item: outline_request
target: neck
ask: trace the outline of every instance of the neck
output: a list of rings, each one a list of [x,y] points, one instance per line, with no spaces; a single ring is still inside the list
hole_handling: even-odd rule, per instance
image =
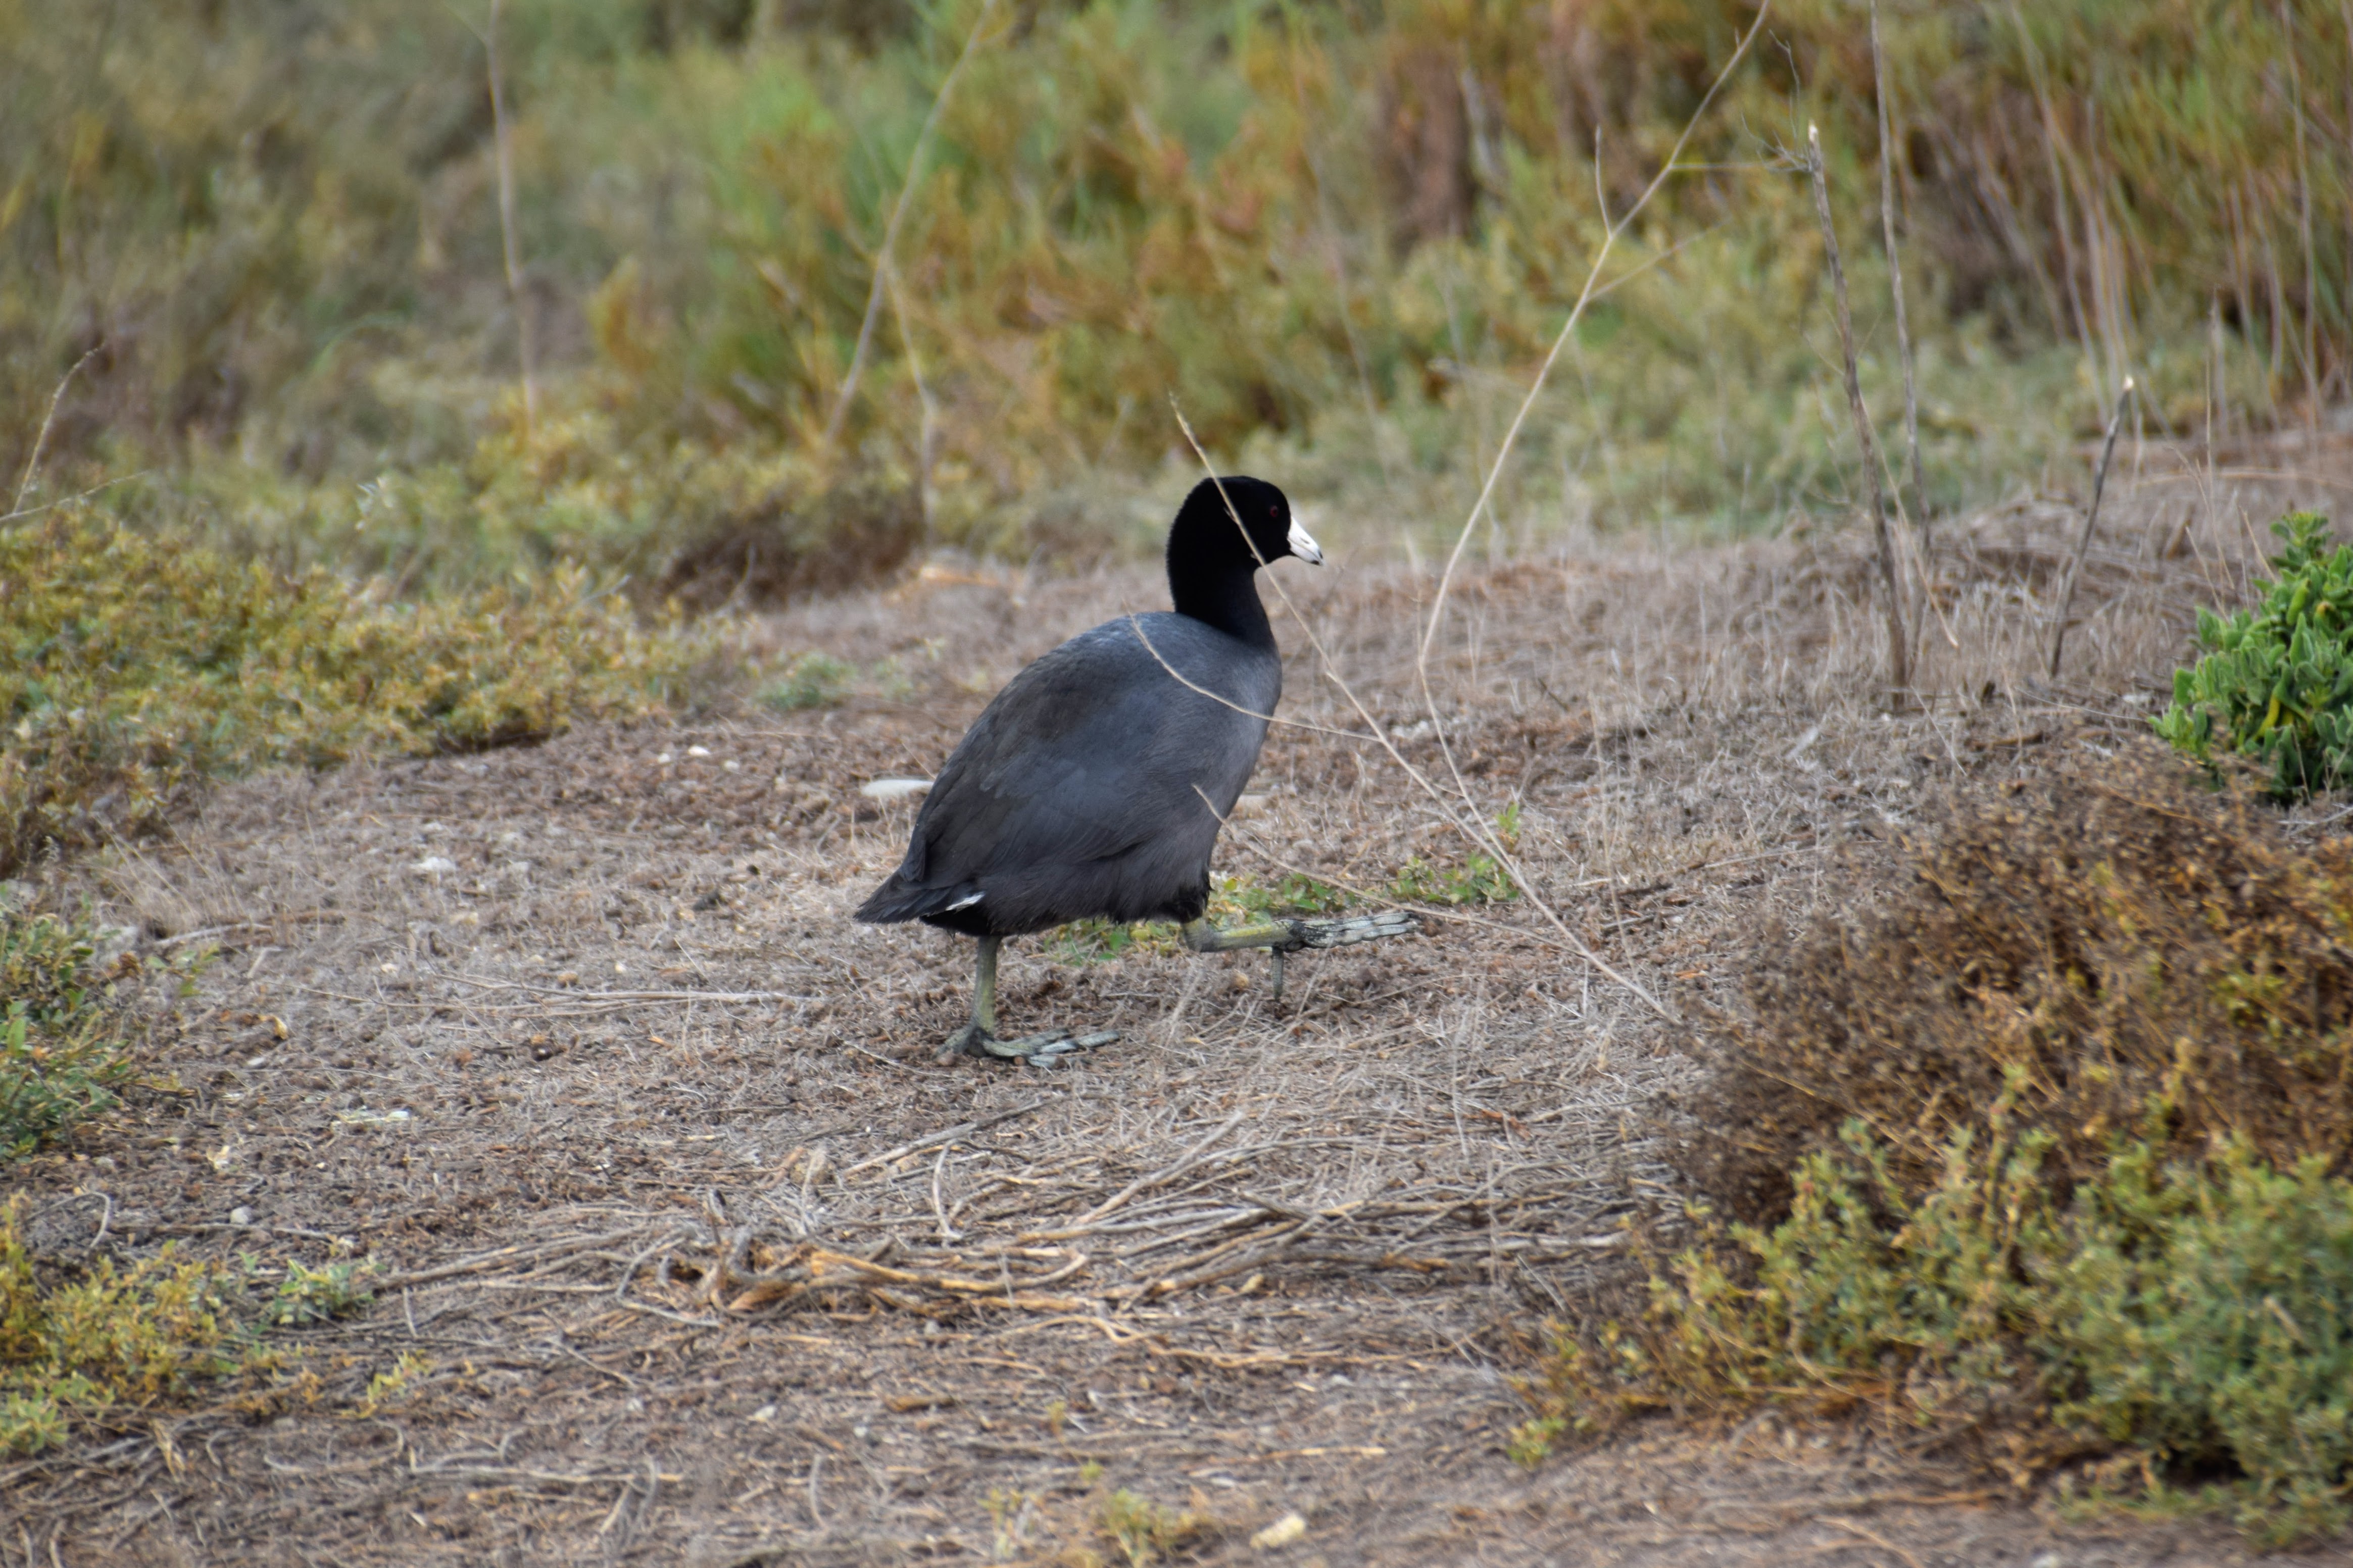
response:
[[[1239,536],[1232,539],[1233,550],[1180,550],[1184,530],[1181,525],[1170,541],[1168,577],[1175,611],[1209,625],[1255,647],[1273,647],[1273,634],[1254,581],[1257,563],[1248,556]],[[1214,522],[1232,536],[1232,521],[1220,515]]]

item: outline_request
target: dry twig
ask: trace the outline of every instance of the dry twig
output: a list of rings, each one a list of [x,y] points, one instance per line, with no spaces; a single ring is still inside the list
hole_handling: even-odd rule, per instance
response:
[[[1831,278],[1848,400],[1860,447],[1886,603],[1887,633],[1890,644],[1888,682],[1891,693],[1902,694],[1909,686],[1910,645],[1905,627],[1901,588],[1888,522],[1880,451],[1869,414],[1861,393],[1849,298],[1828,192],[1819,129],[1810,124],[1808,166]]]
[[[2048,667],[2049,676],[2055,680],[2061,665],[2067,622],[2080,572],[2094,533],[2110,464],[2123,418],[2135,392],[2135,380],[2126,377],[2104,437],[2101,454],[2095,470],[2093,492],[2080,536],[2071,558],[2058,602]]]

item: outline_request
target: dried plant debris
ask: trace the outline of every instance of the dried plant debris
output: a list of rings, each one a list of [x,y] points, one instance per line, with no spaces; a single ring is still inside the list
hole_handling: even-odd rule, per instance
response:
[[[1787,1211],[1788,1173],[1846,1119],[1859,1116],[1889,1145],[1908,1190],[1921,1192],[1938,1176],[1947,1139],[2008,1095],[2016,1127],[2044,1130],[2055,1141],[2042,1168],[2061,1186],[2100,1164],[2113,1138],[2140,1134],[2185,1157],[2232,1133],[2283,1168],[2310,1154],[2340,1171],[2353,1151],[2353,949],[2345,912],[2353,900],[2353,851],[2337,840],[2298,846],[2244,779],[2223,788],[2153,741],[2138,741],[2105,761],[1956,794],[1904,847],[1905,877],[1884,899],[1856,884],[1788,942],[1762,942],[1742,1008],[1717,1035],[1721,1069],[1691,1110],[1710,1135],[1690,1141],[1684,1159],[1696,1185],[1744,1217],[1773,1218]]]

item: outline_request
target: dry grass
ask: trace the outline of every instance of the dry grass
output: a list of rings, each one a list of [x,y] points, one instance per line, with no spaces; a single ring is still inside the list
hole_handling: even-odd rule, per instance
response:
[[[0,1473],[29,1538],[95,1542],[112,1561],[164,1561],[204,1531],[345,1560],[839,1562],[1110,1552],[1100,1505],[1118,1490],[1211,1521],[1187,1550],[1205,1562],[1248,1556],[1247,1534],[1297,1507],[1317,1551],[1365,1561],[1554,1561],[1607,1537],[1624,1561],[1782,1562],[1868,1530],[1898,1543],[1952,1542],[1953,1483],[1883,1447],[1811,1449],[1762,1433],[1712,1456],[1618,1451],[1529,1480],[1502,1460],[1527,1324],[1613,1289],[1616,1219],[1679,1193],[1661,1137],[1695,1081],[1688,1032],[1586,963],[1524,901],[1435,911],[1430,937],[1297,960],[1281,1007],[1267,1003],[1261,961],[1132,947],[1110,960],[1048,942],[1008,952],[1002,982],[1008,1024],[1111,1026],[1124,1038],[1051,1075],[931,1066],[931,1047],[961,1021],[969,949],[931,931],[855,928],[846,911],[901,850],[908,812],[857,795],[867,778],[931,772],[989,689],[1062,635],[1163,592],[1142,570],[1037,582],[938,563],[892,591],[807,605],[767,623],[776,651],[818,647],[864,668],[897,658],[905,696],[697,729],[586,730],[536,750],[255,780],[222,795],[169,846],[47,874],[46,899],[91,894],[160,945],[204,933],[225,946],[158,1067],[185,1087],[26,1173],[42,1214],[86,1237],[105,1194],[108,1245],[135,1257],[165,1237],[295,1262],[364,1252],[386,1270],[369,1315],[301,1332],[346,1358],[309,1410],[259,1428],[197,1408]],[[1941,782],[2033,770],[2039,752],[2136,728],[2184,645],[2190,606],[2239,581],[2264,517],[2311,491],[2169,481],[2153,461],[2112,496],[2061,686],[2034,679],[2073,510],[2038,498],[1946,528],[1917,702],[1891,713],[1870,697],[1882,654],[1859,542],[1843,535],[1679,552],[1600,541],[1467,574],[1446,607],[1432,687],[1479,819],[1518,801],[1521,865],[1581,942],[1683,1017],[1736,998],[1749,931],[1814,908],[1840,859],[1867,868]],[[1293,870],[1372,890],[1411,858],[1455,865],[1469,847],[1374,750],[1314,729],[1278,729],[1219,868],[1269,883]],[[1278,568],[1339,665],[1407,756],[1443,775],[1414,680],[1415,615],[1431,579],[1334,531],[1338,569]],[[1346,729],[1343,703],[1280,626],[1293,656],[1285,719]],[[2031,1557],[2050,1529],[1973,1498],[1978,1555]],[[2159,1537],[2136,1535],[2119,1560],[2152,1561]]]

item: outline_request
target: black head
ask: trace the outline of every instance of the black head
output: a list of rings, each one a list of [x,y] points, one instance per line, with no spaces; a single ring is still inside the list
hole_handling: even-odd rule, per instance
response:
[[[1199,482],[1188,495],[1169,533],[1168,558],[1173,571],[1183,556],[1187,564],[1254,567],[1287,556],[1320,564],[1324,554],[1313,538],[1293,520],[1287,498],[1276,485],[1250,477],[1233,476]]]
[[[1293,520],[1288,500],[1277,486],[1253,478],[1236,476],[1198,483],[1180,510],[1167,537],[1166,562],[1175,609],[1256,642],[1272,638],[1250,577],[1260,565],[1288,556],[1320,564],[1324,555],[1314,539]]]

